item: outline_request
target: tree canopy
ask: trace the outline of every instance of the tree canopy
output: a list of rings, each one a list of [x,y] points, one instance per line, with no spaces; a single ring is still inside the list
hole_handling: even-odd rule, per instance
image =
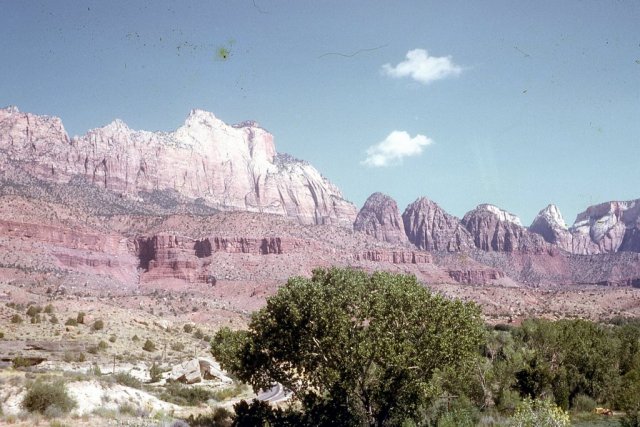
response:
[[[357,269],[315,269],[311,278],[293,277],[268,301],[266,307],[254,314],[248,331],[234,332],[223,328],[212,341],[212,352],[221,364],[256,389],[266,388],[277,382],[293,392],[303,415],[309,424],[358,425],[398,425],[411,420],[418,421],[424,408],[447,391],[447,379],[458,377],[469,371],[484,339],[484,329],[479,308],[474,304],[451,299],[429,292],[412,276],[377,272],[370,275]]]

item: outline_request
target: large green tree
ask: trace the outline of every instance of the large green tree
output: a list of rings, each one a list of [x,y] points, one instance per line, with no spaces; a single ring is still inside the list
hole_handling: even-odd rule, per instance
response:
[[[433,400],[443,394],[449,379],[470,371],[485,336],[478,306],[431,293],[410,276],[378,272],[371,275],[356,269],[335,269],[315,270],[311,278],[293,277],[268,301],[266,307],[254,314],[248,331],[234,334],[227,330],[221,331],[212,342],[212,352],[226,369],[230,369],[241,379],[253,385],[255,389],[265,388],[278,381],[293,392],[309,424],[397,425],[410,420],[419,421],[423,412]]]

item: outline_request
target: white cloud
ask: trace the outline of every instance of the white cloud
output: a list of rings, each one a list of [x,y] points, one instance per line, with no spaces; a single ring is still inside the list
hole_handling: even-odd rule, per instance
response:
[[[395,78],[410,77],[419,82],[425,84],[451,76],[458,76],[462,71],[461,67],[453,63],[450,56],[444,57],[431,57],[425,49],[415,49],[407,52],[406,56],[406,60],[401,62],[394,67],[389,64],[385,64],[382,68],[384,73]]]
[[[425,147],[433,143],[431,139],[423,135],[419,134],[412,138],[407,132],[394,130],[384,140],[377,144],[369,147],[366,151],[367,157],[362,164],[372,167],[386,167],[401,164],[404,157],[410,157],[420,155]]]

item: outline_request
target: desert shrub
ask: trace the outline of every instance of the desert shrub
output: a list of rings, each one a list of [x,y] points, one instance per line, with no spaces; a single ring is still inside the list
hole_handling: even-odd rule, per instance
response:
[[[86,315],[84,312],[79,312],[77,315],[76,319],[78,324],[84,324],[84,320]]]
[[[151,367],[150,370],[150,382],[154,383],[160,381],[162,378],[162,371],[158,365],[154,362]]]
[[[210,391],[200,387],[193,387],[185,386],[176,382],[167,384],[160,397],[162,400],[184,406],[195,406],[208,400],[213,397]]]
[[[185,324],[183,327],[183,331],[186,333],[192,333],[193,330],[193,326],[190,324]]]
[[[54,324],[58,324],[59,322],[58,318],[53,314],[51,314],[49,319],[50,323]]]
[[[54,308],[53,308],[52,304],[47,304],[44,309],[44,313],[48,314],[52,314],[54,312]]]
[[[26,312],[26,313],[29,317],[33,317],[42,312],[42,308],[38,306],[30,305],[32,306],[29,306]]]
[[[156,347],[154,342],[149,339],[147,339],[144,344],[143,346],[143,350],[150,352],[152,352],[156,350]]]
[[[126,402],[119,405],[118,410],[121,414],[129,415],[132,416],[136,416],[138,408],[133,404],[128,402]]]
[[[131,340],[135,342],[140,340],[140,338],[136,335],[135,334],[132,338],[133,339]]]
[[[109,338],[109,340],[111,343],[115,343],[117,339],[117,336],[114,334],[112,334]]]
[[[12,364],[14,368],[28,367],[33,365],[34,364],[31,360],[24,358],[20,356],[17,356],[12,359]]]
[[[53,411],[58,411],[62,414],[69,412],[76,404],[74,400],[69,396],[65,384],[61,381],[50,382],[40,381],[37,381],[27,384],[27,392],[21,404],[23,408],[30,412],[37,412],[43,414],[48,410]],[[48,408],[53,407],[53,409]]]
[[[211,414],[199,414],[198,416],[190,415],[186,420],[188,425],[192,427],[207,427],[211,426],[228,427],[232,425],[233,421],[233,413],[223,407],[216,407]]]
[[[242,384],[237,384],[232,387],[227,387],[213,392],[211,397],[217,401],[221,401],[236,397],[243,393],[246,387]]]
[[[4,337],[4,332],[0,332],[0,339],[3,339]]]
[[[98,364],[96,363],[94,363],[91,368],[90,367],[89,373],[95,376],[101,376],[102,374],[102,372]]]
[[[86,350],[91,354],[97,354],[99,350],[98,351],[98,347],[94,345],[95,346],[91,346]]]
[[[68,318],[66,322],[65,323],[66,326],[77,326],[78,324],[78,323],[77,319],[72,318]]]
[[[95,331],[101,330],[104,328],[104,324],[103,320],[99,319],[98,319],[93,323],[92,328]]]
[[[130,374],[126,372],[119,372],[113,375],[113,379],[119,384],[130,387],[135,388],[141,388],[141,381],[134,377]]]
[[[98,349],[102,351],[107,349],[109,347],[107,343],[103,340],[101,340],[98,344]]]
[[[171,344],[171,350],[180,352],[184,350],[184,344],[180,342],[175,342]]]
[[[21,316],[17,314],[14,314],[11,318],[11,323],[15,324],[19,324],[23,322],[23,320]]]
[[[202,339],[204,335],[204,334],[201,329],[196,329],[196,330],[193,335],[194,335],[194,337],[198,339]]]
[[[40,315],[39,314],[35,314],[37,315],[30,317],[30,323],[34,324],[41,323],[42,319]]]

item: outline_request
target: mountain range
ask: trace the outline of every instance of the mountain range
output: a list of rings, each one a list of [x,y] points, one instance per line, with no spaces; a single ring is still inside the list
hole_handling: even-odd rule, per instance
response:
[[[454,283],[478,285],[524,286],[595,284],[640,286],[640,200],[607,202],[588,207],[569,228],[555,205],[542,209],[529,227],[524,227],[518,217],[493,205],[481,204],[458,219],[424,196],[400,211],[392,197],[377,192],[370,196],[360,211],[309,163],[276,151],[272,135],[253,121],[229,126],[209,112],[193,109],[182,126],[172,132],[137,131],[118,120],[79,137],[69,138],[59,118],[20,112],[16,107],[0,108],[0,280],[27,280],[34,284],[76,289],[84,287],[111,293],[148,285],[178,288],[201,284],[244,294],[237,305],[245,309],[259,306],[262,297],[292,275],[307,274],[317,266],[341,265],[370,270],[382,269],[412,273],[425,283]]]

